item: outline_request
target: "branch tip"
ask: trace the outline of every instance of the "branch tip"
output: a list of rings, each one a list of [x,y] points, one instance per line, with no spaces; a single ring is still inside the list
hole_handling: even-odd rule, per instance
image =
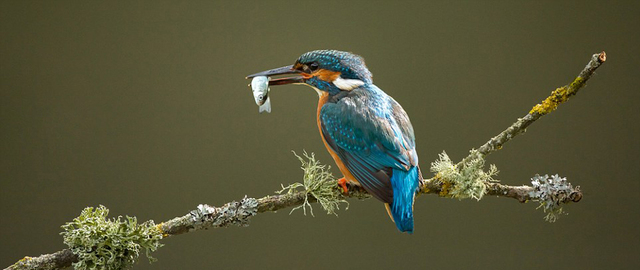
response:
[[[606,55],[605,51],[603,51],[598,55],[598,59],[600,63],[602,63],[606,61]]]
[[[580,189],[580,186],[576,186],[575,189],[576,190],[569,195],[569,199],[573,202],[578,202],[582,199],[583,195]]]

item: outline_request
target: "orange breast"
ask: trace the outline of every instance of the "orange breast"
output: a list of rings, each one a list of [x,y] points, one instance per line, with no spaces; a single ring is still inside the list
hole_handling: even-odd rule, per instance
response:
[[[324,144],[327,150],[333,158],[339,169],[344,176],[346,180],[354,183],[358,183],[357,179],[353,176],[344,164],[341,159],[331,148],[328,144],[322,132],[320,113],[322,107],[327,101],[329,96],[327,92],[323,92],[320,96],[317,109],[317,122],[318,128]]]

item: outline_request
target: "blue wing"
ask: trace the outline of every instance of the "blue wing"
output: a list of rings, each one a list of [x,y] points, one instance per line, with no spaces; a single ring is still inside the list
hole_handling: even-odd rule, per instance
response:
[[[393,200],[393,193],[391,178],[393,170],[408,171],[419,163],[415,148],[415,138],[407,114],[397,102],[373,85],[368,85],[367,88],[359,88],[331,100],[322,107],[320,114],[322,132],[327,143],[340,158],[347,168],[367,191],[379,200],[391,204]]]

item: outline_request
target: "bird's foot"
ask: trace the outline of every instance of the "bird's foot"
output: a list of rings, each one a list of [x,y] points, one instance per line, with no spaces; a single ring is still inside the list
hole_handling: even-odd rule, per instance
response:
[[[343,188],[344,194],[348,194],[347,181],[344,177],[338,180],[338,185]]]

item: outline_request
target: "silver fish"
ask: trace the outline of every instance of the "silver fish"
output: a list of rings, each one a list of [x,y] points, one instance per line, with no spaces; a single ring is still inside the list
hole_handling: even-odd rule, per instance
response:
[[[256,103],[259,107],[259,112],[261,113],[265,111],[270,114],[271,110],[271,106],[269,94],[270,89],[269,86],[269,78],[265,76],[258,76],[253,78],[251,82],[251,86],[254,97]]]

